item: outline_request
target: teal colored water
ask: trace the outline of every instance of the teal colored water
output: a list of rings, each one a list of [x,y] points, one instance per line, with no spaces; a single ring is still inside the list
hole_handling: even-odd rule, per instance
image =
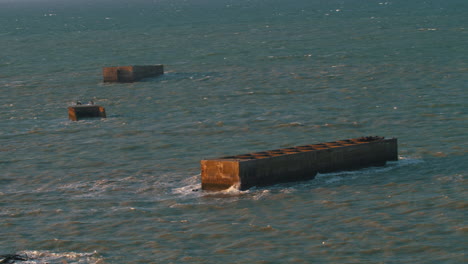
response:
[[[464,0],[427,1],[319,0],[301,0],[85,1],[0,0],[0,202],[0,254],[27,254],[31,259],[20,263],[459,263],[466,262],[467,151],[468,15],[468,3]],[[388,163],[385,167],[318,175],[315,180],[240,191],[231,190],[214,194],[192,190],[200,188],[199,160],[369,135],[396,137],[399,141],[399,161]],[[103,84],[101,73],[102,66],[165,64],[165,76],[128,84]],[[106,108],[108,118],[68,121],[67,107],[77,101],[92,101]]]

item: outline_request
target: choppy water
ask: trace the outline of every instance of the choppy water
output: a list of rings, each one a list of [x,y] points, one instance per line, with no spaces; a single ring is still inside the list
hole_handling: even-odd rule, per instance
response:
[[[0,203],[0,254],[22,254],[32,258],[21,263],[459,263],[466,262],[467,151],[468,3],[464,0],[427,1],[319,0],[281,0],[105,1],[0,1]],[[359,171],[319,175],[315,180],[241,191],[231,190],[220,193],[193,192],[200,187],[199,163],[201,159],[357,137],[375,135],[398,138],[400,159],[381,168],[370,168]],[[102,84],[101,68],[108,65],[165,64],[166,75],[130,84]],[[73,122],[68,120],[67,107],[77,100],[91,100],[106,108],[108,118]]]

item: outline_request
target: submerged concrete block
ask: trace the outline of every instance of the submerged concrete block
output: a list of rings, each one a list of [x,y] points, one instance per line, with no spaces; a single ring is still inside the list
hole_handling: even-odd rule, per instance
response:
[[[103,68],[103,82],[133,82],[138,81],[144,78],[153,77],[164,74],[163,65],[145,65],[141,66],[128,66],[106,67]]]
[[[321,173],[352,170],[373,166],[383,166],[388,161],[398,160],[397,145],[397,138],[385,139],[381,137],[361,137],[361,138],[342,140],[331,142],[293,147],[226,157],[201,161],[201,173],[202,189],[217,191],[227,189],[234,186],[242,190],[255,186],[262,186],[294,181],[309,180],[315,178],[317,173]]]
[[[105,108],[101,106],[95,105],[74,105],[76,106],[72,106],[68,107],[68,109],[69,119],[73,121],[78,121],[79,119],[88,118],[106,118],[106,115]]]

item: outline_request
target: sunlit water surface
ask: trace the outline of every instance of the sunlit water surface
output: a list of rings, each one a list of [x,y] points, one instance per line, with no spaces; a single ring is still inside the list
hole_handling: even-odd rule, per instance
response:
[[[342,1],[268,0],[141,1],[129,3],[110,1],[92,2],[0,1],[0,203],[0,254],[20,254],[31,259],[19,263],[460,263],[466,262],[467,150],[467,110],[468,55],[467,46],[468,4],[465,0],[427,1]],[[200,192],[199,160],[209,158],[358,137],[376,135],[398,138],[400,159],[383,167],[319,175],[315,180],[240,191],[233,189],[216,193]],[[101,73],[102,66],[164,64],[166,75],[131,84],[103,84]],[[106,108],[108,118],[68,121],[67,107],[77,101],[92,101]]]

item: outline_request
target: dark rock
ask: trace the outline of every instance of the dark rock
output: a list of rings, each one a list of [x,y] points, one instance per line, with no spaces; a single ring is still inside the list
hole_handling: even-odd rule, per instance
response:
[[[24,256],[16,254],[8,254],[4,255],[0,255],[0,263],[3,264],[11,264],[16,262],[14,261],[27,261],[29,258],[26,256]]]

